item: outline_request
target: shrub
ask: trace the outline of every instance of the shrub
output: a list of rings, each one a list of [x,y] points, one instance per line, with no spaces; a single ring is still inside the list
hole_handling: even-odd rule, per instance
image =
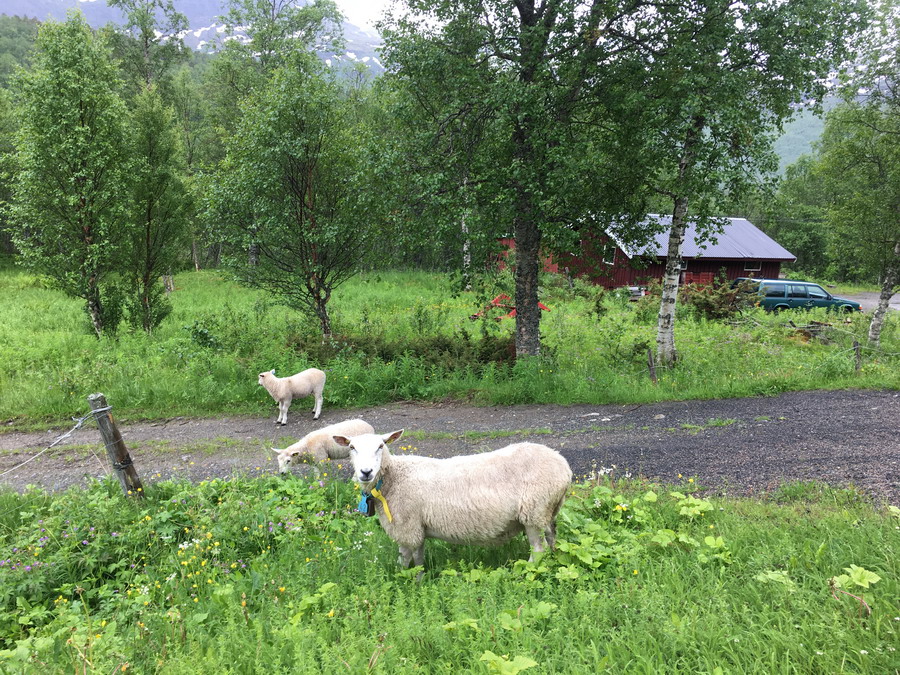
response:
[[[679,298],[681,303],[699,316],[711,320],[721,320],[733,318],[743,310],[751,305],[754,298],[753,291],[753,282],[745,281],[732,287],[731,283],[722,270],[711,284],[687,284],[681,289]]]

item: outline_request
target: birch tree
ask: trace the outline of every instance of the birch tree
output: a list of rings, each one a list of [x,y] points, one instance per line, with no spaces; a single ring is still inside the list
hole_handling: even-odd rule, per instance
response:
[[[184,14],[176,11],[173,0],[107,0],[107,4],[121,10],[125,16],[125,22],[117,36],[117,51],[128,78],[128,83],[134,93],[148,88],[152,85],[160,86],[168,77],[174,66],[190,58],[181,36],[188,30],[188,21]]]
[[[406,7],[384,24],[386,62],[399,87],[420,110],[419,121],[432,126],[432,159],[411,165],[428,176],[421,184],[433,184],[432,198],[445,201],[465,188],[465,195],[441,222],[459,232],[463,213],[468,237],[487,241],[512,236],[515,240],[516,355],[520,357],[540,354],[539,261],[541,247],[565,247],[578,239],[574,226],[587,212],[622,215],[624,201],[636,205],[640,191],[629,162],[612,162],[602,155],[608,136],[627,135],[627,125],[616,125],[608,110],[618,105],[615,94],[627,92],[627,85],[618,90],[628,56],[650,38],[642,30],[655,5],[637,0],[516,0],[407,0]],[[465,152],[450,152],[451,143]]]
[[[161,275],[170,274],[180,259],[185,258],[189,237],[188,218],[192,211],[192,201],[184,182],[184,155],[172,108],[165,105],[154,85],[136,96],[134,103],[131,147],[133,151],[134,169],[130,209],[132,225],[122,260],[122,269],[129,286],[127,302],[130,323],[150,333],[171,311],[171,305],[160,282]]]
[[[877,345],[891,298],[900,290],[900,9],[894,1],[874,2],[875,16],[871,27],[862,38],[859,58],[862,68],[856,69],[845,84],[844,93],[847,102],[829,115],[820,148],[820,171],[832,193],[828,207],[832,256],[853,259],[861,270],[879,281],[881,288],[878,305],[873,315],[868,334],[869,343]]]
[[[230,262],[241,283],[271,292],[283,304],[317,317],[324,337],[331,336],[332,327],[328,304],[335,288],[358,272],[360,262],[366,255],[372,225],[357,205],[367,179],[361,161],[362,130],[354,125],[353,109],[336,84],[322,74],[311,56],[302,61],[299,55],[292,63],[276,71],[268,86],[254,94],[243,107],[244,114],[229,147],[223,167],[221,184],[215,188],[211,208],[237,252],[245,249],[251,241],[258,247],[257,264],[247,264],[243,256],[234,256]]]
[[[836,108],[828,117],[819,152],[818,174],[825,182],[831,196],[827,209],[832,256],[843,258],[881,285],[879,303],[873,315],[868,334],[869,343],[877,345],[891,298],[900,290],[900,113],[900,107],[893,108],[885,104],[870,104],[851,103]],[[895,87],[897,81],[883,83],[885,87]]]
[[[674,326],[685,230],[689,219],[695,222],[702,237],[714,237],[718,230],[715,216],[724,196],[743,194],[777,166],[771,144],[784,123],[803,103],[822,100],[827,76],[848,55],[847,40],[860,30],[865,5],[814,0],[785,3],[778,0],[766,0],[750,4],[729,0],[704,0],[661,7],[653,19],[653,31],[659,40],[645,51],[644,81],[634,114],[642,117],[648,140],[642,151],[652,189],[671,200],[672,214],[662,296],[657,325],[657,357],[664,366],[677,361]]]
[[[21,101],[21,125],[17,136],[16,175],[12,205],[13,237],[24,265],[51,278],[68,295],[82,299],[96,335],[114,331],[121,317],[120,304],[112,291],[122,246],[129,233],[128,205],[131,172],[128,145],[128,111],[117,93],[121,86],[105,40],[93,33],[80,12],[72,12],[65,23],[47,22],[39,30],[32,69],[22,74],[18,82]]]

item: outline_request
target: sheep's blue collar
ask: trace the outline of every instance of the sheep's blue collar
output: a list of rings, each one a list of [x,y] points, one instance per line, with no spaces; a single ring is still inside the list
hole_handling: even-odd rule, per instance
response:
[[[384,510],[389,522],[392,522],[392,515],[385,498],[380,490],[381,490],[383,483],[383,479],[379,478],[374,488],[369,492],[362,491],[362,495],[361,500],[358,506],[358,511],[367,515],[368,515],[368,499],[373,497],[379,500],[382,504]]]
[[[379,490],[379,492],[383,485],[383,478],[379,478],[373,490]],[[363,490],[361,494],[365,497],[372,496],[371,492],[367,492]]]
[[[368,498],[372,496],[370,492],[367,492],[363,490],[361,494],[361,499],[358,506],[358,511],[364,514],[368,514]],[[383,484],[383,479],[379,478],[375,486],[374,490],[380,490]]]

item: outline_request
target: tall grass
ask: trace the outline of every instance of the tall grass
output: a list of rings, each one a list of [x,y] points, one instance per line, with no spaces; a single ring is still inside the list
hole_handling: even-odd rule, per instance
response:
[[[898,512],[873,507],[853,491],[800,485],[761,501],[705,499],[688,484],[667,487],[630,481],[613,482],[608,475],[574,486],[559,519],[559,549],[530,564],[524,536],[500,548],[456,547],[429,540],[423,581],[396,566],[396,549],[375,521],[354,511],[358,495],[347,481],[262,477],[200,483],[159,482],[140,501],[126,499],[112,481],[60,494],[0,492],[0,672],[274,673],[367,672],[393,673],[528,672],[561,673],[893,673],[900,667]]]
[[[123,418],[269,413],[273,403],[256,383],[257,372],[272,368],[284,375],[313,365],[327,370],[326,406],[349,408],[407,399],[433,400],[456,398],[482,403],[611,403],[763,395],[804,388],[900,387],[900,316],[890,313],[879,350],[864,349],[862,369],[856,372],[852,340],[865,344],[868,316],[833,316],[822,311],[791,316],[798,324],[812,319],[833,324],[824,341],[805,341],[786,325],[788,318],[753,310],[736,322],[712,322],[682,311],[675,332],[681,360],[672,371],[661,371],[658,384],[649,381],[646,351],[655,345],[655,307],[651,302],[633,303],[580,284],[571,289],[558,277],[547,277],[541,300],[551,308],[542,315],[543,357],[513,361],[513,319],[471,318],[493,294],[511,290],[509,277],[499,276],[485,293],[456,293],[441,275],[397,271],[362,274],[341,287],[332,301],[335,335],[323,342],[314,322],[294,311],[271,303],[264,295],[240,287],[214,271],[177,275],[173,314],[153,335],[123,331],[116,339],[93,337],[79,303],[46,286],[42,279],[8,266],[0,267],[0,418],[20,427],[83,413],[87,394],[102,390]]]

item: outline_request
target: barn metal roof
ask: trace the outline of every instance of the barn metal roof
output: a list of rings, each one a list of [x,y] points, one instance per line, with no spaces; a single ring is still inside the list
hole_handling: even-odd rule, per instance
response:
[[[703,242],[699,241],[697,230],[693,222],[688,222],[682,252],[682,258],[749,259],[758,259],[788,261],[795,261],[796,257],[745,218],[720,218],[719,221],[724,223],[721,233],[713,235]],[[626,247],[616,241],[629,258],[637,256],[651,256],[666,257],[671,223],[671,215],[651,215],[647,219],[658,222],[663,231],[655,236],[653,241],[645,247]]]

